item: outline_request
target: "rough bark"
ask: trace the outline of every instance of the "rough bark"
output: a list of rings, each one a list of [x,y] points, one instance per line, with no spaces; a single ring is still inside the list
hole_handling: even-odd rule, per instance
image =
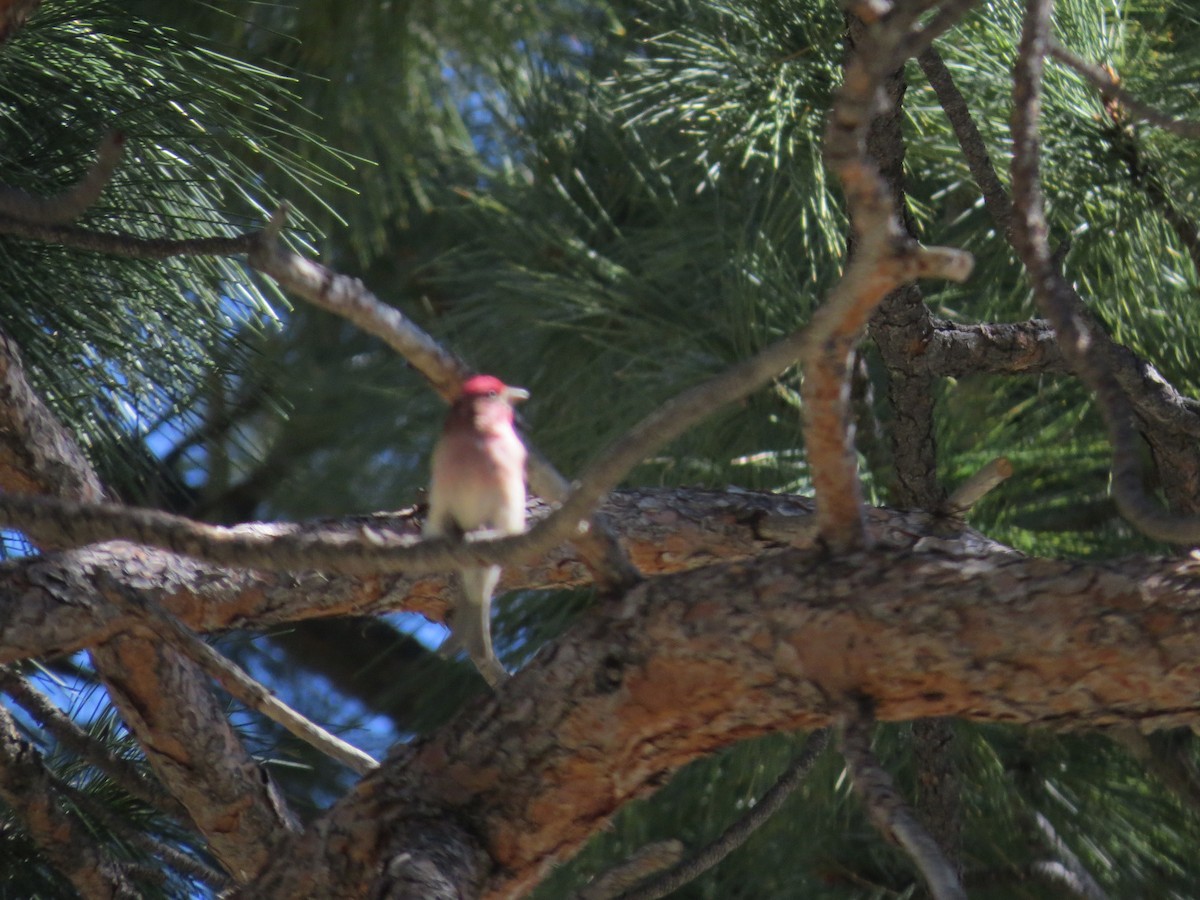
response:
[[[569,857],[626,802],[651,792],[684,763],[734,742],[777,730],[811,729],[828,724],[842,696],[870,695],[881,721],[940,716],[1078,729],[1130,723],[1149,729],[1196,721],[1200,703],[1195,691],[1200,634],[1200,567],[1193,561],[1106,566],[1028,559],[1014,553],[956,552],[933,541],[922,551],[876,552],[831,560],[818,552],[787,550],[763,557],[754,565],[733,563],[660,578],[594,610],[496,695],[482,698],[436,735],[396,749],[385,764],[312,826],[245,895],[259,897],[349,897],[386,895],[392,879],[384,863],[402,858],[421,818],[457,823],[486,852],[490,865],[484,897],[516,897],[535,885],[550,865]]]
[[[94,666],[130,731],[136,736],[154,772],[173,796],[180,801],[216,856],[237,879],[243,881],[258,873],[286,832],[297,827],[262,770],[245,749],[202,672],[167,645],[141,628],[135,618],[126,617],[120,629],[109,632],[103,640],[90,642]],[[71,435],[27,383],[18,347],[0,332],[0,489],[38,492],[77,500],[98,501],[105,493],[99,478]],[[92,610],[111,613],[118,609],[106,596],[106,591],[127,589],[102,569],[95,569],[83,594],[71,593],[82,586],[76,581],[58,582],[56,586],[69,589],[58,598],[67,605],[84,598]],[[56,834],[25,818],[37,838],[53,841]],[[53,859],[63,855],[62,846],[46,846]],[[112,868],[99,850],[100,858],[100,871]]]

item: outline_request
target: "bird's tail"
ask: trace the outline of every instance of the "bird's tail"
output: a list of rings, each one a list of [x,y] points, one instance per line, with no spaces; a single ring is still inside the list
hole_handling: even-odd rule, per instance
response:
[[[481,674],[491,686],[496,687],[507,678],[508,674],[494,653],[491,637],[490,622],[491,597],[500,577],[502,569],[498,566],[465,569],[461,571],[461,594],[450,621],[451,632],[439,649],[439,655],[450,657],[460,650],[465,650]]]

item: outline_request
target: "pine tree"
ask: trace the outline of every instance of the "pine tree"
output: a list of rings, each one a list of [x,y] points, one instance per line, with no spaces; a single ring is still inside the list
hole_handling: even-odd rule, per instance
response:
[[[11,378],[23,377],[88,458],[78,485],[37,467],[11,390],[0,449],[0,487],[91,502],[107,497],[216,523],[340,516],[400,507],[417,499],[441,413],[438,399],[403,360],[357,326],[296,300],[241,253],[129,258],[73,246],[70,228],[142,238],[234,238],[256,231],[286,199],[291,247],[365,284],[476,367],[531,388],[527,432],[562,472],[577,473],[652,410],[764,349],[810,320],[864,247],[827,154],[829,116],[852,51],[874,33],[827,0],[652,0],[631,4],[230,3],[223,6],[65,1],[1,5],[1,184],[44,198],[77,184],[115,131],[125,150],[99,200],[51,240],[6,225],[0,311]],[[863,489],[880,527],[921,528],[919,552],[987,553],[944,506],[949,492],[999,455],[1016,474],[969,509],[971,525],[992,540],[1039,558],[1108,563],[1130,554],[1179,553],[1135,529],[1111,499],[1111,438],[1090,388],[1070,371],[1035,303],[1019,237],[1011,243],[1014,62],[1026,12],[1020,3],[976,5],[886,82],[899,116],[878,118],[867,142],[912,239],[972,252],[975,274],[963,283],[927,279],[889,295],[853,358],[849,381]],[[654,746],[727,711],[678,708],[612,761],[611,798],[580,772],[579,820],[543,855],[531,823],[488,819],[488,772],[433,773],[428,795],[403,780],[439,753],[473,759],[489,712],[473,671],[432,655],[426,617],[443,613],[445,584],[380,599],[371,579],[285,573],[234,596],[311,586],[313,607],[210,621],[204,592],[172,600],[173,579],[234,579],[181,561],[149,593],[280,696],[380,759],[379,808],[405,824],[360,826],[374,841],[445,840],[444,873],[489,873],[494,897],[539,883],[535,897],[570,897],[651,842],[673,838],[699,849],[757,803],[831,710],[798,708],[792,726],[724,733],[699,759],[686,741],[666,764]],[[95,652],[42,658],[17,644],[4,657],[4,894],[12,896],[212,894],[229,879],[260,891],[319,874],[315,896],[350,896],[367,875],[325,865],[355,808],[349,772],[223,693],[195,701],[195,721],[224,706],[242,762],[213,779],[233,792],[208,804],[182,749],[168,747],[137,677],[164,641],[120,629],[79,643]],[[1196,876],[1196,748],[1190,707],[1160,709],[1145,685],[1149,731],[1125,708],[1106,710],[1089,672],[1066,694],[1093,691],[1092,716],[998,716],[967,706],[954,722],[906,717],[876,729],[874,752],[960,871],[970,896],[1191,896]],[[1177,512],[1198,510],[1193,302],[1200,266],[1191,202],[1196,140],[1146,123],[1127,98],[1052,60],[1045,75],[1041,175],[1054,260],[1112,341],[1134,404],[1147,490]],[[771,505],[812,493],[821,461],[804,445],[807,383],[792,369],[643,458],[608,511],[648,575],[708,563],[713,584],[727,586],[719,554],[679,535],[680,510],[703,509],[731,548],[735,523],[760,543],[742,565],[761,574],[796,535],[773,539]],[[825,751],[781,810],[732,856],[672,897],[921,896],[926,887],[907,854],[878,836],[837,752]],[[1195,108],[1198,21],[1186,3],[1115,5],[1059,0],[1053,13],[1056,41],[1083,60],[1102,62],[1133,96],[1173,117]],[[576,561],[501,598],[495,629],[510,668],[572,672],[551,647],[597,647],[617,599],[592,587]],[[7,582],[21,611],[31,553],[68,545],[13,517]],[[1132,608],[1116,604],[1059,641],[1066,660],[1083,644],[1142,627]],[[1168,575],[1140,556],[1131,566],[1147,604],[1160,604],[1163,583],[1192,597],[1186,565]],[[640,665],[614,650],[589,678],[624,691]],[[920,708],[938,708],[938,674],[896,670]],[[582,700],[527,678],[502,690],[526,691],[535,710]],[[96,582],[129,622],[141,595],[116,576]],[[446,782],[476,798],[458,817],[437,818]],[[964,96],[979,145],[948,114],[950,81]],[[803,564],[836,587],[843,562],[817,552]],[[29,789],[69,825],[32,821]],[[341,518],[332,524],[371,538],[384,520]],[[47,717],[61,706],[86,733],[73,738]],[[394,811],[421,802],[427,834]],[[924,15],[925,26],[968,5],[947,1]],[[933,518],[903,518],[882,505],[924,508]],[[499,756],[537,755],[489,736]],[[980,179],[982,147],[999,181]],[[1028,678],[1054,682],[1051,658]],[[194,748],[201,768],[222,757]],[[446,887],[478,896],[480,882]]]

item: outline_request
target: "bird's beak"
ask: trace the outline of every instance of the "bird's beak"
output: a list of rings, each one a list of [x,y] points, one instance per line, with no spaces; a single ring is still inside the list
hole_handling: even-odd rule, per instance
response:
[[[504,391],[504,398],[511,404],[521,402],[529,399],[530,395],[528,391],[519,387],[507,386]]]

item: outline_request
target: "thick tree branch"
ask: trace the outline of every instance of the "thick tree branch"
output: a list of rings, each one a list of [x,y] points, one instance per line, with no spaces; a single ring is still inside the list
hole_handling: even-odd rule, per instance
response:
[[[289,831],[298,826],[260,765],[246,750],[227,718],[227,709],[208,688],[203,671],[159,639],[136,632],[122,634],[93,649],[91,653],[111,699],[126,724],[136,736],[156,774],[186,809],[214,855],[238,882],[248,880],[264,868]]]
[[[127,617],[124,629],[91,646],[93,662],[111,697],[160,780],[183,805],[217,857],[242,881],[262,869],[273,847],[294,823],[278,797],[272,795],[257,764],[250,758],[199,671],[162,644],[137,633],[138,617]],[[74,498],[103,496],[102,484],[73,439],[26,384],[16,349],[7,341],[1,346],[8,405],[2,414],[11,431],[7,440],[15,449],[9,458],[27,464],[23,469],[13,465],[0,472],[38,490],[57,491]],[[89,598],[96,609],[111,607],[113,574],[98,571]],[[57,546],[52,536],[43,545]]]
[[[487,897],[516,897],[539,881],[549,866],[571,855],[625,803],[652,791],[684,763],[727,744],[771,731],[818,728],[829,723],[840,707],[829,700],[859,693],[873,698],[878,719],[892,721],[944,715],[974,720],[1084,729],[1124,721],[1147,729],[1198,720],[1194,662],[1200,649],[1200,573],[1192,560],[1169,564],[1139,580],[1115,567],[1026,559],[1014,554],[956,554],[932,541],[924,552],[854,554],[832,560],[822,552],[785,551],[762,558],[752,567],[732,563],[646,582],[622,599],[595,608],[514,678],[508,690],[476,701],[438,734],[394,750],[388,761],[311,828],[251,890],[256,898],[306,896],[350,898],[386,891],[390,878],[369,860],[402,858],[414,815],[463,823],[492,862]]]
[[[236,627],[266,628],[301,619],[407,610],[441,621],[447,610],[448,585],[445,577],[381,576],[354,578],[308,572],[280,573],[228,570],[121,542],[0,564],[0,581],[8,590],[9,602],[0,606],[0,663],[67,653],[101,643],[139,622],[101,599],[110,578],[127,590],[144,593],[195,631],[209,634]],[[766,493],[644,489],[611,493],[602,509],[619,527],[622,541],[643,574],[656,575],[722,562],[752,559],[786,544],[801,547],[818,546],[811,499]],[[507,569],[501,588],[559,588],[590,584],[591,574],[581,560],[562,547],[531,564]],[[938,519],[926,513],[870,509],[866,515],[872,541],[885,547],[909,547],[930,536]],[[411,512],[352,518],[339,523],[320,522],[317,529],[420,534],[421,522]],[[968,528],[951,532],[955,545],[979,548],[1000,548]],[[531,503],[530,517],[547,515],[545,504]],[[269,531],[307,526],[238,526]]]

